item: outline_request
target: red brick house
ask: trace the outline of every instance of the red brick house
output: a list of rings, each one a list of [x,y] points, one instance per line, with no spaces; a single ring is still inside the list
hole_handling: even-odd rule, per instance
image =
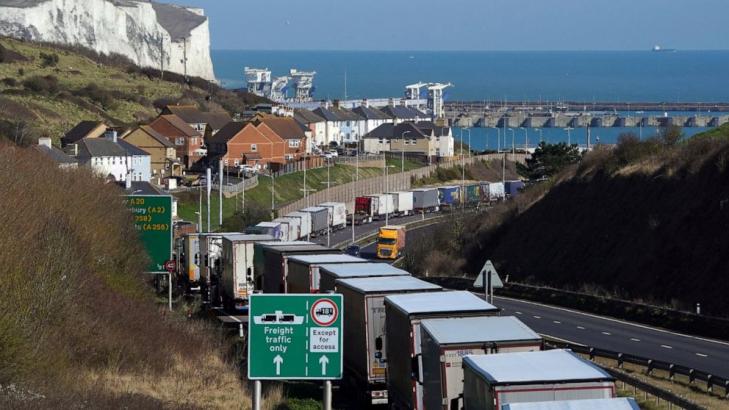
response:
[[[161,115],[149,124],[150,127],[169,140],[175,147],[177,158],[188,170],[207,154],[204,143],[203,134],[190,127],[186,122],[175,115]]]
[[[231,122],[209,139],[208,146],[210,159],[214,161],[222,160],[225,166],[233,167],[244,164],[255,166],[267,167],[271,162],[284,163],[284,141],[269,129],[260,130],[250,123]]]
[[[258,115],[254,121],[258,128],[267,128],[276,133],[279,137],[285,141],[285,160],[296,160],[306,153],[307,149],[307,140],[306,133],[307,129],[304,127],[292,117],[281,117],[269,115]]]

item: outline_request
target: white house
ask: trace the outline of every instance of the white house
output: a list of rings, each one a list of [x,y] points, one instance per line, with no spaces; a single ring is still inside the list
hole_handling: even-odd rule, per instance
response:
[[[342,141],[341,132],[341,125],[342,125],[340,117],[329,108],[325,107],[320,107],[313,110],[314,114],[324,119],[324,134],[323,145],[328,145],[334,142],[339,145]]]
[[[110,177],[119,182],[125,182],[128,176],[134,181],[150,181],[151,175],[151,158],[150,154],[122,140],[118,140],[115,132],[111,132],[102,138],[93,138],[83,139],[73,146],[69,147],[75,153],[80,165],[90,167],[98,174],[103,177]]]
[[[422,121],[414,124],[427,135],[431,135],[431,144],[435,149],[437,157],[451,157],[455,155],[454,147],[455,146],[451,128],[446,126],[439,126],[429,121]]]
[[[303,109],[297,109],[294,113],[294,118],[308,128],[307,137],[307,153],[312,153],[312,147],[316,147],[326,145],[326,120],[309,110]]]
[[[378,127],[383,124],[393,122],[393,118],[379,110],[370,107],[365,99],[361,105],[351,110],[362,119],[358,122],[358,135],[361,137],[365,136]]]

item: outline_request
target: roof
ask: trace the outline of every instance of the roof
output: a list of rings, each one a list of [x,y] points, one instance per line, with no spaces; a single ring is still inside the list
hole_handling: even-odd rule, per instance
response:
[[[502,405],[500,410],[641,410],[634,398],[624,398],[594,399],[587,399],[541,402],[509,403]]]
[[[531,384],[563,382],[611,381],[615,380],[606,372],[593,363],[580,358],[571,351],[558,349],[554,350],[531,352],[521,352],[485,355],[466,355],[463,362],[464,368],[468,367],[482,377],[492,385]]]
[[[314,243],[313,242],[303,241],[269,241],[265,242],[262,242],[258,244],[264,246],[266,247],[273,246],[295,246],[314,245]]]
[[[393,295],[386,297],[386,303],[391,304],[395,308],[408,315],[425,313],[468,312],[495,312],[499,309],[488,303],[482,299],[467,291],[450,291],[446,292],[417,293],[413,294]]]
[[[330,111],[339,118],[340,121],[358,121],[362,119],[362,117],[354,112],[340,107],[330,107]]]
[[[174,146],[171,141],[155,130],[155,129],[148,125],[141,125],[139,128],[146,133],[165,147],[169,148],[173,148]]]
[[[319,252],[334,251],[334,249],[327,248],[321,245],[313,244],[308,244],[304,245],[266,245],[264,249],[273,251],[277,253],[290,252],[300,252],[304,253]]]
[[[150,124],[153,127],[155,123],[161,119],[165,120],[175,128],[182,132],[185,136],[190,137],[199,137],[203,135],[194,129],[184,120],[180,117],[176,115],[172,114],[163,114]]]
[[[243,234],[239,233],[239,234],[224,235],[223,239],[233,242],[243,242],[264,241],[268,241],[273,239],[272,235],[260,234]]]
[[[310,265],[313,264],[320,265],[330,263],[357,263],[366,262],[366,260],[348,255],[340,254],[315,254],[313,255],[302,255],[289,257],[289,261],[294,261],[298,263]]]
[[[95,121],[82,121],[79,123],[65,134],[62,138],[64,144],[72,144],[77,142],[86,137],[95,129],[100,126],[106,126],[103,122]]]
[[[301,209],[302,212],[320,212],[323,210],[327,210],[328,212],[328,208],[324,207],[316,206],[311,206],[313,207],[309,207]]]
[[[294,117],[300,121],[305,124],[309,123],[313,123],[324,122],[324,118],[323,118],[311,111],[306,109],[294,109]]]
[[[518,341],[540,341],[541,337],[518,319],[512,316],[494,316],[490,317],[479,317],[436,319],[424,319],[421,324],[439,344],[451,344]]]
[[[391,123],[386,123],[382,124],[364,136],[364,138],[389,139],[387,140],[395,139],[399,139],[403,137],[407,139],[419,139],[428,138],[428,136],[412,122],[402,122],[402,123],[395,125]]]
[[[256,226],[265,227],[275,227],[280,226],[280,223],[272,222],[261,222],[256,225]]]
[[[408,275],[409,276],[395,276],[389,277],[385,280],[379,277],[362,277],[336,280],[337,286],[342,286],[350,288],[363,293],[376,293],[400,291],[419,291],[442,290],[440,286],[424,281]],[[328,265],[322,265],[320,269],[324,267]],[[355,266],[358,264],[352,264],[351,266]],[[351,265],[341,265],[344,266],[349,266]]]
[[[157,20],[162,27],[169,33],[173,41],[181,40],[190,37],[192,30],[204,23],[208,18],[192,12],[180,6],[169,4],[151,3],[157,15]]]
[[[278,117],[267,115],[265,116],[261,116],[256,120],[263,123],[273,130],[275,133],[283,139],[301,139],[306,137],[305,132],[293,118],[289,117]]]
[[[324,264],[320,266],[320,270],[324,270],[336,278],[376,277],[403,276],[410,276],[410,273],[386,263],[378,263],[364,262],[362,263],[355,263],[343,265],[331,264]]]
[[[246,127],[247,123],[237,122],[230,122],[221,129],[215,134],[209,138],[209,142],[216,143],[226,143],[232,139]]]
[[[53,161],[59,164],[74,164],[78,162],[76,159],[66,154],[60,149],[56,147],[49,147],[42,145],[35,145],[34,148],[38,151],[50,158]]]
[[[127,155],[127,150],[125,149],[119,144],[104,138],[87,138],[81,140],[78,142],[79,152],[79,156],[84,157],[99,157],[103,156],[122,157]]]
[[[123,149],[124,149],[127,155],[138,156],[149,156],[150,154],[142,149],[131,144],[123,140],[119,139],[116,143]]]
[[[232,121],[232,119],[226,112],[203,112],[193,105],[167,105],[163,111],[176,115],[182,119],[186,124],[209,124],[211,128],[217,130],[223,128],[228,123]]]
[[[383,112],[379,110],[364,106],[359,106],[351,110],[355,113],[361,117],[370,120],[387,120],[392,118]]]
[[[391,117],[401,119],[407,119],[414,120],[418,118],[428,118],[425,114],[417,110],[401,105],[391,105],[384,107],[380,110]]]
[[[330,109],[323,107],[319,107],[314,110],[313,111],[314,114],[322,118],[326,121],[340,121],[339,117]]]
[[[418,127],[418,128],[430,134],[432,130],[432,132],[435,136],[440,137],[449,135],[450,128],[446,126],[439,126],[434,123],[430,121],[421,121],[414,124]]]

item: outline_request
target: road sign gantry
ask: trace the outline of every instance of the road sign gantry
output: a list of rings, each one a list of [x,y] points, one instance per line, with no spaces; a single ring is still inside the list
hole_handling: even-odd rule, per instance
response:
[[[252,294],[249,300],[248,371],[248,378],[252,380],[294,380],[298,379],[319,380],[337,380],[342,378],[343,319],[342,304],[342,294]]]

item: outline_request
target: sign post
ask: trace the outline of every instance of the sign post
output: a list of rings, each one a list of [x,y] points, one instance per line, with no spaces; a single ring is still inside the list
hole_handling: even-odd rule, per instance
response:
[[[249,300],[248,375],[249,380],[324,380],[328,381],[341,379],[343,371],[343,311],[342,294],[252,294]],[[331,408],[331,392],[325,388],[324,408]],[[331,388],[331,383],[326,383],[325,387]]]
[[[473,285],[476,288],[483,288],[488,302],[493,304],[493,288],[503,288],[503,283],[495,269],[493,263],[489,260],[487,260],[475,281]],[[485,279],[486,283],[483,283]]]

